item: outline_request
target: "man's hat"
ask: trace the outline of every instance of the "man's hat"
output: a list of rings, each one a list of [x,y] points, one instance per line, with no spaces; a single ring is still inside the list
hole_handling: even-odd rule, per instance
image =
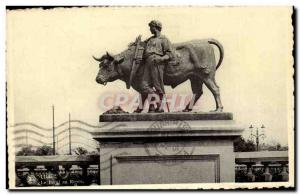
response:
[[[151,26],[161,29],[162,29],[162,25],[160,21],[156,20],[153,20],[147,25]]]

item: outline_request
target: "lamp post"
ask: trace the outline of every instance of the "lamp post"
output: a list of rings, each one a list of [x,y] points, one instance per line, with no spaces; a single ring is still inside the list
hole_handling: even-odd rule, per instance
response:
[[[250,134],[251,140],[254,140],[251,138],[255,138],[256,140],[256,151],[259,151],[259,148],[260,138],[264,139],[266,137],[264,133],[259,133],[259,129],[258,127],[253,127],[252,124],[251,124],[249,128],[250,128],[251,132],[251,136]],[[255,128],[256,128],[256,132],[257,133],[253,134],[252,130]],[[260,128],[262,131],[265,127],[263,124]]]

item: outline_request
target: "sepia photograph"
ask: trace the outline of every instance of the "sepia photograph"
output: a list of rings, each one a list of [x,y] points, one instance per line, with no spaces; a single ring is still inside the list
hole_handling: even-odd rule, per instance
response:
[[[6,6],[6,47],[7,145],[8,189],[13,190],[75,190],[79,189],[90,190],[140,189],[145,190],[187,190],[278,189],[295,187],[295,178],[294,63],[293,51],[294,45],[293,6],[118,6],[48,7],[22,7]]]

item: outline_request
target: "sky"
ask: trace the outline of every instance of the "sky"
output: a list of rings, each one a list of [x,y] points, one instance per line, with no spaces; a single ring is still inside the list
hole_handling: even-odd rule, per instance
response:
[[[214,38],[223,44],[225,53],[224,60],[216,74],[216,80],[220,88],[224,111],[233,113],[236,123],[246,127],[243,136],[248,138],[250,132],[248,128],[251,124],[256,127],[265,126],[264,132],[266,136],[265,143],[273,143],[278,142],[285,146],[291,138],[293,129],[293,115],[292,44],[291,7],[180,7],[126,8],[114,7],[102,8],[83,8],[40,10],[42,9],[11,11],[7,11],[7,73],[8,91],[9,125],[22,122],[32,122],[51,129],[52,123],[52,105],[55,105],[55,124],[59,124],[68,120],[68,112],[72,113],[70,118],[84,121],[90,124],[99,125],[99,115],[105,111],[99,105],[99,100],[105,94],[118,92],[133,95],[137,93],[133,90],[128,90],[123,81],[116,81],[105,86],[99,85],[95,81],[98,70],[98,64],[91,56],[101,56],[107,51],[116,54],[127,48],[128,43],[132,42],[140,33],[143,40],[151,36],[147,23],[155,18],[163,23],[163,33],[174,43],[198,39]],[[208,89],[204,86],[204,93],[198,103],[198,111],[208,111],[214,109],[214,98]],[[166,87],[166,93],[172,93],[191,94],[190,82],[186,82],[173,89]]]

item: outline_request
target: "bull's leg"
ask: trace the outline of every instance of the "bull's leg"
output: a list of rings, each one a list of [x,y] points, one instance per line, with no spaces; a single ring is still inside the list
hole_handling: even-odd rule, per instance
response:
[[[140,100],[139,105],[136,109],[135,111],[134,109],[134,113],[141,113],[143,111],[145,103],[146,100],[148,95],[143,93],[141,95],[141,102]]]
[[[223,111],[223,107],[221,102],[219,86],[216,83],[214,78],[210,77],[205,77],[207,78],[203,78],[205,79],[203,80],[205,84],[212,93],[214,97],[216,105],[216,110],[213,111],[215,112],[221,112]]]
[[[203,82],[198,78],[194,78],[196,79],[190,79],[191,83],[192,91],[194,96],[193,98],[187,105],[183,111],[184,112],[188,112],[192,111],[193,107],[196,103],[203,93],[203,88],[202,90],[203,84]]]
[[[160,112],[164,112],[163,104],[162,101],[163,103],[164,94],[162,93],[157,93],[157,94],[159,98],[159,100],[156,104],[156,108],[155,112],[162,113]]]

